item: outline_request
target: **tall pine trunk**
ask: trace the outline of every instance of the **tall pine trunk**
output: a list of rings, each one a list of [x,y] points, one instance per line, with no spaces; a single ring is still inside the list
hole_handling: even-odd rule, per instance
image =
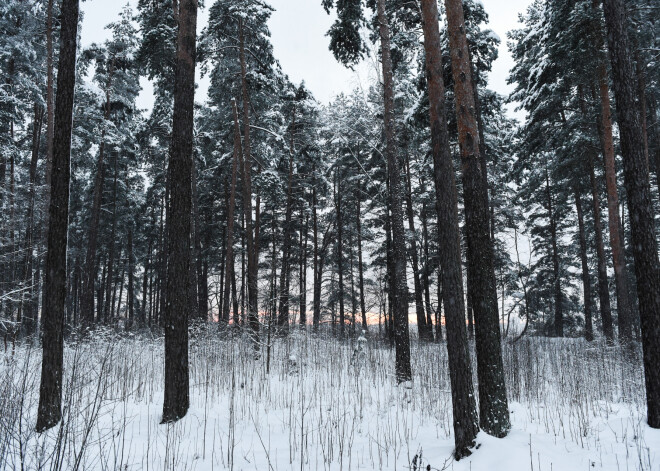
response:
[[[242,151],[240,130],[238,118],[238,112],[235,100],[232,100],[234,120],[234,143],[231,179],[229,200],[227,210],[226,254],[225,263],[225,278],[228,282],[231,278],[234,265],[233,244],[235,202],[235,198],[237,178],[237,171],[238,163],[240,159],[239,155]],[[223,293],[222,310],[220,314],[221,321],[218,325],[229,324],[230,296],[229,284]]]
[[[343,338],[345,334],[345,309],[344,302],[343,257],[343,226],[342,193],[342,189],[341,185],[342,181],[342,176],[335,174],[336,223],[337,225],[337,261],[338,283],[340,337]]]
[[[53,170],[51,182],[51,195],[49,207],[49,222],[44,293],[44,304],[42,312],[42,333],[43,351],[40,391],[36,431],[42,432],[56,425],[61,419],[62,382],[63,374],[63,328],[65,312],[67,262],[66,258],[69,203],[70,159],[73,109],[79,8],[79,0],[62,0],[59,62],[56,93],[53,150]]]
[[[418,326],[418,332],[420,340],[432,340],[432,335],[429,337],[429,329],[427,324],[423,301],[423,290],[420,278],[419,263],[419,259],[416,240],[416,232],[414,222],[414,216],[412,200],[412,190],[410,170],[410,160],[408,156],[405,161],[406,169],[406,205],[408,224],[409,230],[411,234],[411,243],[410,250],[412,262],[416,315]]]
[[[258,254],[257,227],[253,233],[252,211],[251,165],[252,165],[249,114],[249,95],[247,85],[247,68],[245,52],[244,25],[239,19],[239,49],[241,73],[241,82],[243,113],[244,140],[241,166],[243,181],[243,197],[245,224],[245,230],[247,242],[247,286],[248,310],[247,319],[252,335],[255,350],[260,349],[258,344],[260,326],[258,315],[258,287],[257,283],[258,271]],[[257,214],[259,205],[257,203]]]
[[[430,123],[436,197],[437,222],[440,262],[438,281],[439,296],[436,322],[439,326],[440,296],[444,305],[447,334],[447,346],[452,403],[455,446],[454,455],[456,459],[469,455],[479,430],[472,378],[472,373],[465,321],[465,313],[457,197],[454,169],[449,144],[445,104],[445,89],[443,81],[441,41],[438,23],[439,19],[436,0],[421,0],[422,12],[425,58],[430,109]]]
[[[486,171],[480,151],[474,87],[461,0],[445,0],[454,86],[458,133],[461,156],[468,253],[468,276],[472,281],[471,301],[474,313],[479,393],[480,426],[486,432],[498,437],[504,437],[510,428],[510,424],[502,355],[494,263],[493,242],[490,236],[490,221]]]
[[[599,67],[598,87],[600,95],[601,111],[600,119],[601,143],[603,149],[608,209],[608,223],[614,270],[617,301],[617,314],[619,326],[619,336],[623,339],[631,339],[631,305],[625,254],[624,243],[621,233],[621,223],[618,211],[619,202],[616,178],[615,157],[611,110],[607,72],[605,65],[603,62]]]
[[[405,235],[403,223],[402,192],[399,160],[397,156],[397,146],[395,137],[394,106],[394,92],[393,69],[391,57],[390,32],[386,11],[385,0],[377,0],[377,13],[381,46],[381,57],[383,81],[384,105],[385,151],[387,161],[387,168],[389,180],[389,194],[391,217],[393,267],[393,278],[390,285],[394,300],[393,313],[393,330],[395,345],[395,370],[398,383],[412,380],[412,375],[410,360],[410,346],[408,316],[408,292],[406,272],[406,258]]]
[[[167,300],[164,315],[165,339],[165,386],[162,423],[175,421],[185,416],[189,406],[188,333],[188,312],[191,306],[190,285],[191,252],[190,248],[191,236],[193,142],[193,121],[195,74],[197,0],[181,0],[179,4],[172,132],[172,139],[168,169],[170,194],[167,222],[168,262],[167,267]]]
[[[606,259],[602,234],[603,232],[601,218],[601,212],[598,188],[595,175],[593,158],[590,153],[588,162],[590,177],[590,182],[592,194],[594,225],[597,256],[598,282],[598,286],[601,318],[603,333],[608,341],[613,341],[613,330],[609,288],[608,280]]]
[[[603,0],[617,111],[624,167],[624,176],[630,220],[640,312],[649,427],[660,428],[660,339],[660,266],[658,258],[653,209],[647,168],[645,163],[642,132],[639,114],[635,101],[635,83],[630,44],[628,37],[626,11],[622,0]]]
[[[361,205],[360,196],[361,186],[358,181],[358,195],[356,198],[356,222],[357,240],[358,262],[358,285],[360,301],[360,305],[362,324],[362,329],[366,332],[368,328],[366,313],[365,293],[364,286],[364,268],[363,264],[362,241],[361,214]]]
[[[578,231],[580,246],[580,253],[582,273],[582,277],[584,300],[585,330],[584,336],[587,341],[592,341],[594,337],[593,335],[592,310],[591,284],[588,266],[587,246],[581,198],[577,185],[574,190],[575,203],[578,220]]]

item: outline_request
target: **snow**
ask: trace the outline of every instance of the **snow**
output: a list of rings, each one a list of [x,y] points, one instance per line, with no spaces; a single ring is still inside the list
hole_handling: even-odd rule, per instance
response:
[[[264,354],[256,361],[247,337],[219,338],[214,326],[190,333],[191,409],[180,422],[160,426],[163,391],[162,338],[120,337],[109,331],[96,334],[93,340],[68,344],[65,353],[64,419],[61,426],[41,435],[34,433],[40,365],[39,350],[24,344],[0,354],[0,464],[2,469],[21,469],[21,455],[26,469],[49,467],[59,447],[62,469],[102,470],[107,469],[283,470],[400,469],[501,470],[660,470],[660,432],[645,425],[645,402],[639,353],[624,355],[619,348],[573,340],[524,339],[514,345],[504,344],[512,429],[507,438],[499,439],[480,433],[472,455],[458,462],[452,460],[453,432],[445,345],[412,343],[414,383],[398,388],[393,373],[394,351],[365,335],[353,343],[300,334],[275,340],[270,376],[265,373]],[[365,356],[358,366],[351,360],[358,349]]]

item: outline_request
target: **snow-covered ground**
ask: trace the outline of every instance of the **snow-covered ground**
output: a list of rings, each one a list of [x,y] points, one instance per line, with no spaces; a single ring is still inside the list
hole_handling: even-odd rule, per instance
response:
[[[174,425],[160,425],[163,390],[162,338],[116,336],[113,332],[96,333],[93,339],[68,344],[65,354],[64,417],[61,425],[42,435],[34,432],[40,368],[40,350],[23,344],[0,354],[0,469],[161,470],[283,470],[422,469],[534,471],[601,470],[660,470],[660,431],[646,426],[644,386],[639,353],[580,340],[524,339],[514,345],[504,344],[512,427],[510,435],[500,440],[481,433],[474,454],[458,462],[451,460],[453,442],[446,345],[412,343],[414,379],[411,389],[397,386],[393,375],[393,350],[373,342],[343,342],[297,333],[275,341],[270,372],[266,373],[265,349],[256,361],[247,338],[220,339],[213,327],[194,331],[191,340],[191,407],[186,417]],[[365,344],[364,354],[354,354],[357,344]]]

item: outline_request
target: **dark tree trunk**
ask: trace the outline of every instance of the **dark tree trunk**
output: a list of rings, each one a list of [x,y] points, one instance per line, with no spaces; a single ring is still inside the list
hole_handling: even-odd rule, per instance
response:
[[[62,379],[63,375],[63,329],[66,292],[66,264],[69,194],[71,137],[74,94],[79,7],[79,0],[63,0],[61,7],[61,25],[59,63],[57,82],[55,129],[53,145],[53,171],[51,183],[51,197],[49,207],[49,223],[44,302],[42,320],[43,353],[40,392],[36,430],[42,432],[56,425],[61,418]]]
[[[377,12],[381,45],[381,57],[383,77],[384,101],[385,152],[387,159],[387,167],[390,184],[389,193],[391,216],[393,267],[393,278],[389,289],[393,292],[394,306],[393,314],[395,349],[395,369],[398,383],[412,380],[412,374],[410,360],[410,347],[408,313],[408,293],[406,271],[406,256],[405,235],[403,223],[402,194],[399,163],[398,159],[394,125],[394,86],[390,44],[390,34],[389,25],[386,13],[385,0],[377,0]]]
[[[422,273],[422,279],[424,287],[424,300],[426,308],[426,312],[427,324],[429,328],[429,334],[432,340],[433,338],[433,312],[431,304],[430,291],[430,284],[431,262],[429,254],[429,238],[427,218],[427,211],[426,204],[424,201],[422,208],[421,218],[422,224],[422,230],[424,257],[424,264],[425,268]],[[441,325],[437,322],[435,336],[437,338],[441,338]],[[422,180],[422,187],[424,187],[424,183]]]
[[[197,164],[193,155],[192,183],[193,227],[192,234],[194,246],[194,253],[195,265],[191,272],[192,273],[191,292],[191,300],[196,303],[195,317],[199,320],[204,320],[206,316],[205,306],[206,302],[204,298],[206,290],[206,280],[203,276],[203,258],[201,238],[201,232],[200,215],[197,186]]]
[[[603,333],[608,341],[613,341],[613,330],[609,288],[608,280],[606,259],[602,234],[601,211],[597,184],[595,175],[593,157],[589,153],[589,163],[590,181],[592,193],[593,210],[598,272],[598,284],[600,307],[601,318]]]
[[[106,283],[106,300],[109,301],[111,292],[112,282],[114,274],[115,244],[117,217],[116,207],[117,203],[117,183],[118,171],[117,164],[118,158],[115,152],[114,165],[113,198],[112,225],[110,240],[110,245],[108,267],[108,279],[110,282]],[[110,310],[110,302],[105,302],[103,319],[106,324],[110,319],[111,315]]]
[[[188,335],[188,311],[190,307],[190,277],[181,275],[190,273],[191,260],[190,241],[191,233],[193,142],[193,110],[194,106],[197,0],[181,0],[179,5],[172,133],[169,167],[170,200],[167,221],[168,262],[167,273],[167,301],[164,315],[165,333],[165,386],[162,423],[173,422],[185,416],[189,406]]]
[[[147,315],[148,297],[147,292],[148,286],[148,282],[150,278],[151,261],[153,245],[153,239],[148,235],[148,248],[145,259],[144,266],[143,280],[142,289],[142,304],[140,312],[141,319],[142,325],[150,325],[150,320]],[[153,212],[153,206],[152,209]]]
[[[33,273],[33,268],[35,261],[33,250],[35,243],[38,243],[38,239],[35,235],[34,215],[35,211],[36,175],[39,153],[39,149],[44,110],[42,106],[35,104],[32,133],[32,148],[29,175],[28,206],[26,221],[27,225],[25,239],[24,255],[22,265],[23,269],[22,276],[23,281],[27,289],[27,298],[25,301],[25,313],[22,320],[22,326],[24,335],[30,335],[36,332],[37,320],[34,314],[36,313],[35,304],[37,304],[36,287],[38,283],[38,278],[34,278]]]
[[[608,208],[608,217],[610,240],[614,269],[617,300],[617,315],[619,323],[619,337],[625,340],[631,338],[631,310],[630,293],[628,285],[628,271],[626,265],[626,261],[623,237],[621,237],[621,223],[618,212],[619,202],[616,178],[615,157],[610,100],[606,66],[603,62],[599,67],[599,87],[601,107],[600,126],[605,172]]]
[[[239,153],[242,153],[240,129],[238,118],[237,102],[233,101],[234,127],[234,143],[231,179],[229,200],[227,210],[227,231],[226,240],[225,279],[230,281],[234,264],[233,243],[234,223],[235,199],[237,176],[238,163],[240,159]],[[228,288],[224,290],[224,295],[222,303],[221,319],[220,326],[225,325],[229,323],[230,297],[230,291]]]
[[[591,284],[588,266],[587,245],[584,223],[583,213],[580,193],[576,185],[574,190],[576,210],[578,218],[578,224],[580,247],[580,253],[582,273],[582,278],[584,298],[585,332],[584,334],[587,341],[593,341],[592,308]]]
[[[134,268],[133,243],[133,236],[132,229],[129,229],[127,241],[128,258],[127,262],[128,278],[128,283],[127,294],[128,298],[127,302],[128,308],[128,316],[131,326],[133,326],[136,320],[135,312],[134,279]],[[141,326],[144,324],[141,321]]]
[[[344,294],[343,271],[343,230],[342,197],[342,189],[341,185],[342,181],[342,176],[339,176],[336,172],[335,177],[336,220],[337,226],[337,261],[339,300],[339,313],[340,335],[342,339],[345,335],[345,317]]]
[[[245,224],[245,229],[247,240],[247,259],[248,323],[251,330],[255,350],[260,349],[258,344],[260,326],[258,315],[258,287],[257,283],[258,271],[257,229],[253,233],[252,216],[252,201],[251,170],[252,160],[251,155],[249,109],[249,96],[247,86],[247,71],[243,25],[241,20],[239,27],[239,49],[241,69],[241,82],[243,111],[244,143],[243,147],[244,153],[241,164],[243,179],[243,197]]]
[[[306,287],[307,257],[308,231],[308,216],[305,215],[304,206],[301,206],[301,210],[300,225],[301,229],[300,240],[300,262],[299,285],[300,289],[299,310],[299,324],[304,328],[307,322],[307,302]]]
[[[410,170],[410,161],[408,156],[405,161],[406,169],[406,204],[408,224],[409,230],[411,234],[411,242],[409,250],[411,254],[413,274],[416,315],[418,326],[418,333],[420,340],[432,340],[432,335],[429,335],[429,328],[426,322],[426,315],[424,310],[423,297],[423,290],[420,278],[419,261],[416,239],[416,232],[414,222],[414,216],[412,200],[412,190]]]
[[[546,166],[545,172],[546,182],[546,195],[549,224],[550,224],[551,249],[550,253],[553,267],[553,281],[554,303],[554,336],[559,337],[563,337],[563,307],[562,303],[563,297],[561,287],[560,265],[559,263],[558,242],[557,225],[553,202],[548,170]]]
[[[654,213],[651,198],[648,174],[644,159],[643,139],[638,109],[635,102],[635,83],[631,52],[628,36],[625,6],[622,0],[603,0],[611,62],[624,167],[624,175],[632,237],[632,242],[640,312],[648,413],[648,425],[654,428],[660,428],[660,368],[657,367],[660,362],[660,272],[654,223]]]
[[[364,285],[364,269],[363,265],[362,242],[361,215],[361,211],[360,192],[361,186],[358,182],[358,196],[356,199],[356,220],[357,240],[358,262],[358,283],[360,302],[360,306],[362,322],[362,328],[366,333],[368,329],[368,326],[366,314],[366,309]]]
[[[469,455],[479,429],[472,379],[472,372],[465,325],[465,311],[463,295],[463,286],[456,183],[452,159],[450,152],[445,107],[445,92],[442,69],[442,53],[438,19],[437,1],[433,0],[421,0],[422,11],[425,57],[430,107],[430,123],[437,211],[440,264],[438,290],[442,292],[447,332],[447,346],[452,400],[455,447],[454,455],[456,459]],[[435,323],[439,325],[439,316]],[[441,308],[438,304],[438,315]]]
[[[292,243],[292,238],[293,226],[292,222],[293,204],[293,197],[292,193],[293,185],[293,150],[290,150],[288,170],[287,199],[286,204],[284,228],[282,252],[282,261],[280,277],[279,310],[278,325],[283,332],[288,331],[289,325],[289,314],[290,280],[291,276],[290,269],[290,255]],[[295,127],[295,113],[293,121]]]
[[[474,312],[477,361],[477,374],[479,381],[480,427],[488,433],[498,437],[504,437],[510,428],[510,424],[502,357],[494,262],[493,243],[490,236],[490,221],[486,171],[479,148],[479,131],[477,122],[471,68],[461,0],[445,0],[451,57],[459,140],[461,155],[468,255],[468,276],[472,281],[471,301]]]

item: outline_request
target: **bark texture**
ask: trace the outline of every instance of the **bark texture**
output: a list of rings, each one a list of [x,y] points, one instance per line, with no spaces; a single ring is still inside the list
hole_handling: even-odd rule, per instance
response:
[[[624,174],[635,264],[635,271],[638,289],[648,413],[648,425],[654,428],[660,428],[660,339],[660,272],[654,223],[654,215],[643,145],[643,139],[639,111],[635,101],[635,83],[625,6],[622,0],[603,0],[604,9],[620,133],[624,167]]]
[[[468,251],[468,276],[472,281],[471,301],[474,312],[479,394],[480,424],[482,429],[497,437],[504,437],[510,428],[510,424],[502,357],[494,261],[493,245],[490,235],[490,217],[485,167],[481,161],[474,89],[462,4],[462,0],[445,0],[454,86],[459,141],[461,157]]]
[[[53,151],[53,163],[49,210],[49,219],[42,327],[43,357],[36,431],[42,432],[56,425],[61,419],[62,380],[63,374],[63,327],[65,315],[66,283],[67,265],[66,261],[69,199],[71,137],[74,95],[79,6],[79,0],[63,0],[61,7],[61,21],[60,46],[55,107]]]
[[[438,218],[438,228],[440,263],[438,288],[442,287],[441,292],[444,306],[447,334],[447,347],[451,388],[456,459],[469,455],[479,430],[472,378],[472,371],[465,324],[465,311],[462,278],[460,237],[458,219],[457,192],[453,164],[449,146],[445,104],[445,91],[442,72],[442,58],[437,5],[435,0],[421,0],[430,111],[430,121],[436,195],[436,207]]]
[[[190,277],[181,275],[190,273],[191,261],[192,168],[193,162],[193,110],[194,106],[197,0],[183,0],[179,3],[172,134],[169,164],[169,178],[170,198],[167,225],[168,260],[167,269],[167,297],[164,315],[165,339],[165,385],[162,423],[175,421],[185,416],[189,407],[188,332],[188,315],[191,308],[190,289]]]
[[[384,121],[388,175],[390,184],[389,196],[391,209],[391,216],[393,268],[393,278],[390,288],[393,293],[394,306],[393,317],[393,330],[396,352],[396,375],[399,383],[412,380],[412,375],[410,363],[410,349],[406,273],[405,235],[403,223],[402,194],[400,171],[396,148],[394,124],[394,88],[392,62],[391,58],[389,25],[386,13],[385,0],[377,0],[377,11],[381,47],[384,94]]]

